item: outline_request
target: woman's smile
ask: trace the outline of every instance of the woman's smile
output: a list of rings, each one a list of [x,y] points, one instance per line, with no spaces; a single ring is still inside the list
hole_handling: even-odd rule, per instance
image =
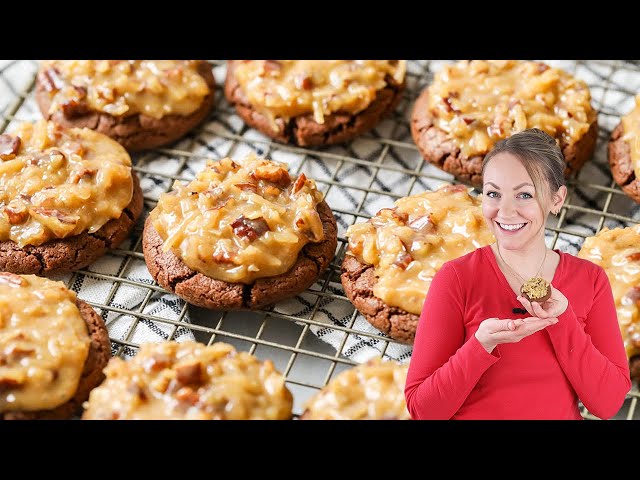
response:
[[[518,232],[522,230],[527,224],[526,222],[522,223],[506,223],[496,222],[498,221],[494,222],[497,224],[501,231],[505,233],[506,234],[513,234]]]

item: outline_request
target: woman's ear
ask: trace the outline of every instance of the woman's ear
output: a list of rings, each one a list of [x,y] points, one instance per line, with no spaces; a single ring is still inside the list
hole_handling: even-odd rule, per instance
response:
[[[560,211],[560,210],[566,199],[567,194],[567,190],[566,186],[562,185],[554,195],[552,204],[551,213],[557,215]]]

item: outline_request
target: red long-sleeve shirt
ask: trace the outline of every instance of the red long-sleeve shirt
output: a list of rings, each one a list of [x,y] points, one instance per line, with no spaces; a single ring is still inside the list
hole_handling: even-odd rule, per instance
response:
[[[631,385],[628,364],[618,323],[610,283],[603,269],[594,263],[559,251],[560,259],[552,284],[566,296],[569,302],[567,310],[558,317],[559,322],[527,337],[516,343],[500,344],[489,354],[474,336],[482,320],[493,317],[503,319],[527,318],[530,314],[513,314],[513,309],[522,307],[498,266],[490,246],[486,246],[445,264],[434,277],[425,301],[418,326],[405,388],[408,409],[414,419],[582,419],[577,402],[581,400],[591,413],[601,418],[610,418],[618,412]]]

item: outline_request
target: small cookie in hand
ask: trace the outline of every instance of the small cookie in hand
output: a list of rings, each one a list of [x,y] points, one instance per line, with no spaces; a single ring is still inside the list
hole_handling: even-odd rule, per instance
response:
[[[548,300],[551,296],[551,285],[544,279],[537,276],[526,281],[521,287],[521,293],[529,302],[536,302],[541,304]]]

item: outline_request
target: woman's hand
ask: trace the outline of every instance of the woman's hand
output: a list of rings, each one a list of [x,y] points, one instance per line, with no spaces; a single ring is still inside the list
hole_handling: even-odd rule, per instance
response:
[[[504,319],[490,318],[483,321],[474,335],[489,354],[498,344],[507,343],[515,343],[528,336],[548,326],[558,323],[557,318],[549,317],[545,318],[531,317],[523,319]]]
[[[556,318],[566,311],[568,304],[567,298],[558,290],[551,285],[551,297],[542,304],[535,302],[530,302],[522,296],[518,296],[517,298],[528,312],[531,315],[542,319],[551,318]]]

